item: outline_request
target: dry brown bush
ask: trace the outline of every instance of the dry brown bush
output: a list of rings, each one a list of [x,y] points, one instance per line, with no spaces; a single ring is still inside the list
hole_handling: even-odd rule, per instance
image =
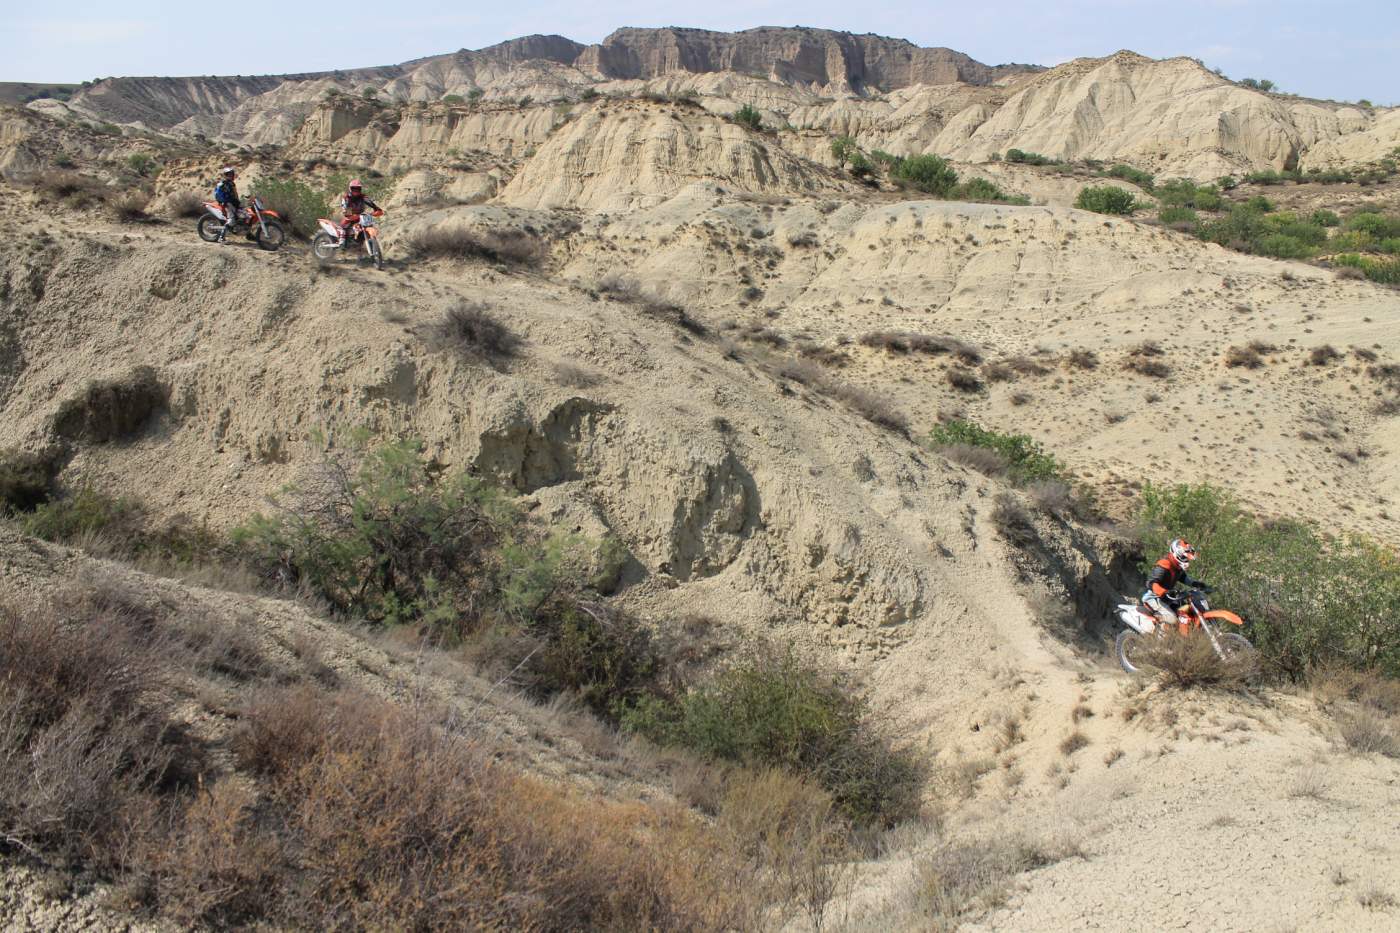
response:
[[[193,192],[177,192],[165,196],[160,203],[160,212],[173,219],[195,219],[205,214],[204,199]]]
[[[496,317],[485,304],[478,302],[458,301],[447,308],[440,319],[427,328],[428,342],[437,350],[450,350],[464,356],[496,361],[507,359],[517,354],[522,342],[520,338]]]
[[[9,597],[0,602],[0,839],[11,846],[108,871],[124,870],[137,856],[136,845],[160,826],[167,808],[162,797],[190,786],[206,765],[204,753],[169,716],[171,701],[166,676],[155,660],[177,652],[159,633],[142,632],[141,621],[113,613],[68,620],[55,606]]]
[[[683,813],[640,804],[607,804],[588,800],[497,766],[477,746],[372,697],[316,693],[305,689],[268,693],[249,708],[237,750],[240,763],[262,776],[268,808],[260,816],[261,826],[279,826],[276,882],[260,884],[270,921],[300,927],[455,929],[500,926],[533,929],[593,928],[714,929],[738,925],[751,907],[735,874],[737,866],[715,835]]]
[[[1066,483],[1055,480],[1043,480],[1026,485],[1025,490],[1033,504],[1038,510],[1056,515],[1070,515],[1076,513],[1078,507],[1073,488]]]
[[[424,258],[470,259],[479,258],[497,262],[534,267],[543,264],[548,257],[548,246],[537,236],[517,228],[504,228],[481,230],[458,227],[439,227],[421,230],[406,238],[405,244],[411,253]]]
[[[953,367],[946,370],[945,377],[950,386],[959,391],[969,393],[979,392],[983,387],[983,383],[972,370],[959,367]]]
[[[1310,682],[1312,693],[1336,720],[1343,743],[1348,749],[1360,753],[1378,753],[1389,757],[1400,758],[1400,682],[1376,672],[1333,666],[1313,671]]]
[[[865,346],[898,354],[920,353],[930,355],[951,354],[967,365],[979,365],[982,361],[981,351],[973,345],[956,338],[900,331],[878,331],[868,333],[860,338],[860,343]]]
[[[705,336],[709,331],[703,324],[692,317],[685,308],[676,303],[655,294],[644,288],[636,280],[613,274],[600,279],[595,287],[600,294],[608,295],[616,300],[639,307],[646,315],[669,323],[698,336]]]
[[[1342,354],[1330,345],[1323,345],[1314,348],[1309,354],[1308,359],[1309,364],[1317,366],[1324,366],[1338,359],[1342,358]]]
[[[1068,757],[1090,744],[1090,740],[1080,731],[1077,729],[1060,742],[1059,749],[1062,755]]]
[[[730,774],[719,813],[719,827],[730,836],[734,848],[752,865],[752,876],[768,887],[766,900],[777,906],[779,914],[805,913],[814,930],[821,930],[830,903],[851,879],[852,863],[847,857],[847,829],[835,816],[832,798],[824,790],[782,770],[766,769],[755,772],[740,769]]]
[[[998,452],[989,448],[966,444],[952,444],[938,447],[939,452],[949,460],[970,468],[989,476],[1005,476],[1009,468],[1009,461]]]
[[[1264,361],[1260,353],[1251,347],[1232,346],[1227,349],[1224,358],[1225,366],[1233,368],[1240,368],[1257,369],[1264,365]]]
[[[1197,630],[1185,636],[1170,631],[1159,638],[1143,638],[1135,663],[1139,661],[1161,672],[1166,683],[1179,687],[1208,686],[1234,688],[1242,686],[1258,672],[1258,655],[1252,651],[1243,651],[1222,659],[1217,656],[1211,642],[1204,632]]]
[[[108,208],[114,220],[123,223],[137,223],[147,221],[151,219],[147,211],[151,202],[149,195],[140,191],[129,191],[108,202]]]
[[[1335,278],[1346,280],[1365,280],[1365,275],[1364,271],[1358,268],[1350,266],[1341,266],[1334,269]]]
[[[991,521],[999,536],[1012,545],[1019,548],[1029,547],[1040,540],[1029,512],[1014,495],[1004,492],[997,495],[991,517]]]
[[[1065,362],[1068,367],[1083,370],[1091,370],[1098,367],[1098,358],[1094,351],[1083,348],[1077,348],[1069,351],[1065,358]]]
[[[60,169],[38,173],[30,179],[30,185],[42,194],[59,200],[71,207],[83,207],[93,203],[101,203],[106,199],[108,192],[106,185],[99,179],[76,171]]]
[[[889,400],[862,389],[834,380],[828,380],[825,385],[825,391],[843,402],[854,411],[873,423],[907,435],[909,428],[908,417],[894,407]]]

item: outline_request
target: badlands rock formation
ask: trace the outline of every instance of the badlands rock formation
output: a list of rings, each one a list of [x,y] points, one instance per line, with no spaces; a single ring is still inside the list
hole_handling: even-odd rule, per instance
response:
[[[205,136],[251,146],[285,144],[333,91],[357,99],[365,90],[388,102],[401,123],[412,122],[412,104],[481,96],[483,102],[528,100],[567,103],[589,95],[692,94],[706,108],[725,115],[745,104],[761,109],[769,125],[798,131],[780,133],[780,143],[803,157],[829,161],[827,136],[851,135],[865,147],[906,155],[931,151],[968,162],[985,162],[1014,147],[1068,160],[1125,161],[1148,170],[1203,179],[1244,171],[1353,164],[1379,159],[1400,143],[1393,112],[1262,93],[1215,75],[1194,59],[1152,60],[1124,51],[1102,59],[1082,59],[1048,70],[1022,65],[987,66],[948,49],[922,49],[902,40],[802,28],[760,28],[737,33],[668,29],[621,29],[597,45],[586,47],[559,36],[532,36],[481,49],[359,71],[258,78],[112,78],[81,89],[68,101],[40,100],[29,106],[46,113]],[[417,132],[394,146],[412,161]]]

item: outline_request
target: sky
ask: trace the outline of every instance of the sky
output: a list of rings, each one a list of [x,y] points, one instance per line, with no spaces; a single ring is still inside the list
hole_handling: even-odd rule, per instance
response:
[[[272,74],[391,64],[535,33],[553,33],[591,44],[621,26],[686,26],[720,30],[800,25],[905,38],[919,45],[950,47],[990,65],[1012,62],[1052,65],[1080,56],[1102,56],[1124,48],[1154,57],[1193,56],[1231,77],[1270,79],[1282,90],[1306,96],[1400,105],[1400,0],[1177,0],[1167,3],[1138,0],[1010,0],[937,3],[831,0],[717,0],[679,5],[633,0],[523,0],[446,5],[418,0],[372,3],[350,0],[327,4],[255,0],[222,6],[156,0],[70,0],[50,9],[27,4],[4,16],[7,55],[0,61],[0,80],[65,83],[127,75]]]

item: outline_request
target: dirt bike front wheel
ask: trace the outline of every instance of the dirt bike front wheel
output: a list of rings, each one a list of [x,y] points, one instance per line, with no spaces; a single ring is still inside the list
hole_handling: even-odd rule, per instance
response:
[[[1227,661],[1231,660],[1236,657],[1250,657],[1254,652],[1254,647],[1246,637],[1237,632],[1221,632],[1215,638],[1221,647],[1221,651]]]
[[[372,260],[377,270],[382,270],[383,266],[383,257],[381,248],[377,237],[371,237],[369,240],[369,249]]]
[[[223,221],[207,213],[200,217],[197,223],[197,232],[201,240],[208,242],[216,242],[223,227]]]
[[[328,260],[333,257],[338,248],[336,244],[336,238],[326,232],[322,231],[314,235],[312,242],[312,252],[318,260]]]
[[[277,222],[269,220],[265,222],[265,230],[258,230],[256,236],[260,247],[269,251],[277,251],[285,241],[286,236],[284,228]]]
[[[1115,654],[1121,668],[1126,672],[1132,674],[1142,673],[1148,667],[1142,663],[1140,659],[1149,646],[1148,637],[1130,629],[1123,629],[1117,636],[1115,642]]]

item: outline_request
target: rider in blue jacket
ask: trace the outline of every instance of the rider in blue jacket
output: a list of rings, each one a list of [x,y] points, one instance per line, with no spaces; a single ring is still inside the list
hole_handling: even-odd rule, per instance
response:
[[[222,206],[225,212],[226,221],[218,234],[217,242],[224,243],[226,234],[236,223],[241,204],[235,181],[237,173],[233,167],[225,167],[221,173],[221,178],[214,190],[215,201]]]

